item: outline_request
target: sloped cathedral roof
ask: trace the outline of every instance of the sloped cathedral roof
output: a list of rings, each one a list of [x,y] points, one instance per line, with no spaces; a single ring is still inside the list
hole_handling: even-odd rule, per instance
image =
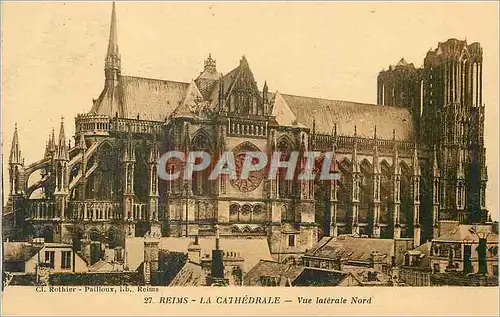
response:
[[[115,34],[110,39],[109,46],[113,48],[111,57],[109,50],[107,59],[118,71],[116,77],[110,82],[108,77],[104,90],[95,102],[90,112],[111,117],[119,116],[123,118],[156,121],[164,121],[172,115],[186,115],[189,109],[195,109],[194,103],[204,102],[206,106],[215,109],[218,103],[219,91],[222,85],[225,95],[229,92],[243,72],[249,72],[250,78],[254,78],[244,55],[237,67],[225,75],[218,73],[215,67],[215,60],[210,56],[205,62],[205,69],[196,80],[191,83],[120,75],[120,57]],[[344,101],[298,96],[276,92],[275,94],[270,93],[271,109],[278,123],[283,126],[314,128],[317,133],[330,134],[335,124],[339,135],[353,135],[356,129],[358,136],[372,138],[376,126],[378,138],[391,139],[394,131],[397,138],[401,140],[412,140],[414,132],[413,122],[409,110],[401,107],[384,106]],[[115,11],[113,6],[111,25],[112,34],[116,33],[116,22]],[[254,90],[259,91],[255,85]]]

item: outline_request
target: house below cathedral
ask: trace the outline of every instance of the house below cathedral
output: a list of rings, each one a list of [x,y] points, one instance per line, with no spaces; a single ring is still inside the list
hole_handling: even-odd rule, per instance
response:
[[[53,131],[47,142],[45,153],[38,161],[28,163],[22,158],[17,128],[14,133],[9,162],[9,197],[4,218],[10,238],[22,240],[30,236],[42,237],[48,242],[69,243],[81,249],[81,241],[93,241],[109,248],[126,247],[126,241],[149,234],[170,239],[214,237],[217,224],[224,239],[267,241],[272,257],[279,261],[298,258],[323,238],[345,234],[375,238],[413,240],[414,245],[438,235],[440,220],[456,220],[461,223],[486,222],[485,191],[487,179],[484,143],[484,106],[482,102],[482,50],[479,44],[452,39],[438,45],[437,49],[427,54],[423,68],[418,69],[404,61],[380,73],[378,83],[378,105],[300,96],[271,91],[266,83],[258,88],[247,57],[243,56],[234,69],[223,75],[217,68],[216,60],[209,55],[199,76],[190,83],[122,75],[117,35],[116,11],[113,3],[108,50],[105,61],[104,88],[87,113],[75,116],[75,144],[70,144],[62,121],[57,137]],[[280,168],[275,178],[267,179],[265,171],[252,172],[249,178],[233,180],[223,175],[214,180],[209,179],[207,170],[195,172],[191,180],[166,181],[158,178],[157,161],[164,152],[206,151],[215,159],[228,150],[235,154],[238,172],[245,152],[256,151],[266,153],[281,152],[283,160],[288,160],[292,151],[331,152],[340,180],[314,180],[286,179],[286,168]],[[319,167],[324,159],[323,155],[316,160]]]

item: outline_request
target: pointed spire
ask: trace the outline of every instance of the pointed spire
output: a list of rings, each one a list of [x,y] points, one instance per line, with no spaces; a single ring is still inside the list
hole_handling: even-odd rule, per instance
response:
[[[46,142],[45,152],[44,153],[44,157],[46,158],[50,157],[49,145],[50,139],[50,135],[49,137],[49,141]]]
[[[373,166],[374,174],[376,174],[380,173],[379,155],[378,148],[377,132],[377,128],[375,124],[374,137],[374,147]]]
[[[219,111],[223,111],[224,109],[224,83],[223,78],[221,75],[219,82],[218,100],[219,104]]]
[[[331,142],[332,150],[334,153],[335,155],[336,145],[336,137],[334,128],[332,128],[330,138],[331,136]]]
[[[355,124],[354,129],[354,135],[353,146],[352,161],[352,165],[353,167],[352,172],[359,172],[359,165],[357,159],[357,128]]]
[[[149,153],[149,158],[148,163],[151,164],[157,164],[159,156],[159,152],[158,147],[156,141],[156,137],[153,137],[153,138]]]
[[[64,121],[64,117],[61,117],[61,123],[58,141],[57,149],[57,153],[56,157],[59,159],[64,160],[69,160],[69,156],[68,149],[65,136]]]
[[[397,142],[395,140],[395,130],[393,130],[394,149],[394,150],[393,162],[394,174],[399,175],[400,173],[399,159],[398,146]]]
[[[15,128],[13,136],[10,154],[9,161],[10,164],[21,164],[23,163],[23,159],[22,159],[19,141],[17,127],[17,123],[15,123]]]
[[[414,151],[412,161],[413,159],[413,168],[414,176],[420,176],[420,167],[418,155],[417,143],[415,141],[414,146]]]
[[[85,139],[83,133],[81,133],[79,137],[78,144],[79,145],[77,145],[79,149],[85,151],[87,149]]]
[[[53,155],[54,154],[56,150],[55,137],[55,130],[53,127],[51,135],[49,135],[49,142],[48,146],[49,154]]]
[[[216,67],[216,60],[212,58],[211,53],[209,53],[209,55],[207,59],[205,59],[204,64],[204,70],[209,72],[211,73],[215,73],[217,72]]]
[[[111,17],[110,30],[108,46],[107,56],[111,56],[116,55],[119,53],[118,48],[117,37],[117,33],[116,16],[115,1],[113,1],[112,6],[112,12]]]
[[[457,179],[465,179],[465,175],[463,163],[463,153],[462,149],[459,149],[458,154],[458,162],[457,175]]]
[[[132,133],[130,124],[129,123],[128,128],[127,139],[125,143],[125,148],[123,161],[126,162],[134,162],[135,160],[135,153],[133,145],[132,137]]]
[[[375,142],[374,150],[373,163],[374,174],[376,174],[380,173],[380,170],[379,155],[377,142]]]
[[[242,57],[240,61],[240,66],[244,64],[248,65],[248,62],[245,55],[242,55]]]
[[[437,151],[436,146],[434,143],[433,150],[433,177],[437,178],[438,177],[440,176],[439,167],[438,168]]]
[[[109,39],[108,46],[107,54],[105,64],[105,70],[111,70],[111,73],[107,72],[106,71],[106,75],[108,79],[115,79],[116,76],[114,76],[113,73],[120,72],[121,67],[121,63],[119,51],[118,46],[117,31],[116,14],[115,7],[115,3],[113,0],[111,18]],[[113,77],[108,77],[112,75]]]
[[[264,83],[262,95],[263,95],[262,98],[263,96],[263,101],[266,105],[268,102],[268,88],[267,81],[264,82]]]

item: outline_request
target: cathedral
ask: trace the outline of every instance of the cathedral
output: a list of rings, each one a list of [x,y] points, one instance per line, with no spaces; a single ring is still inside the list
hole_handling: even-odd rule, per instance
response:
[[[276,258],[296,257],[313,247],[321,237],[343,235],[366,236],[384,239],[412,238],[416,246],[439,235],[439,221],[456,220],[463,224],[478,223],[489,220],[484,200],[487,177],[484,141],[484,106],[482,102],[482,49],[479,44],[453,39],[438,44],[436,49],[428,51],[421,69],[403,60],[378,74],[377,105],[299,96],[270,91],[266,83],[258,88],[245,55],[234,69],[223,75],[217,68],[216,61],[209,55],[195,81],[183,82],[129,76],[121,73],[115,8],[113,3],[109,40],[104,69],[104,87],[88,112],[75,117],[75,142],[71,145],[62,120],[57,136],[53,130],[41,160],[25,164],[16,128],[9,158],[9,196],[3,217],[5,226],[10,228],[5,237],[20,240],[43,236],[47,242],[72,243],[77,249],[83,239],[97,241],[113,248],[123,246],[126,238],[150,235],[169,237],[213,236],[217,225],[222,236],[238,238],[266,237],[272,254]],[[196,172],[191,180],[166,181],[158,178],[157,161],[162,154],[172,150],[184,152],[205,150],[215,158],[229,150],[237,157],[247,151],[280,152],[285,159],[292,151],[332,152],[339,180],[289,180],[279,171],[274,179],[268,179],[263,172],[253,172],[247,180],[232,180],[223,175],[214,180],[208,179],[209,170]]]

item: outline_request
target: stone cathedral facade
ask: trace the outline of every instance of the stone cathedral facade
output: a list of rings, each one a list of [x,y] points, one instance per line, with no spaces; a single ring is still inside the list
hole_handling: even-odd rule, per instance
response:
[[[196,81],[182,82],[128,76],[121,73],[121,59],[118,47],[116,16],[113,4],[108,50],[105,62],[105,86],[88,113],[77,115],[75,122],[75,143],[70,145],[63,121],[57,136],[53,131],[47,143],[44,157],[27,165],[21,155],[21,143],[15,130],[9,161],[10,190],[3,223],[11,225],[10,238],[44,237],[46,241],[73,242],[77,248],[82,238],[97,241],[110,247],[123,246],[126,237],[154,234],[165,236],[214,235],[217,223],[222,235],[233,237],[267,236],[272,255],[280,259],[301,254],[324,236],[347,234],[385,238],[411,237],[417,243],[438,234],[439,220],[458,220],[463,223],[486,221],[485,190],[487,179],[484,144],[484,107],[482,103],[482,50],[479,45],[451,39],[427,54],[423,68],[416,68],[403,60],[378,75],[378,105],[304,97],[269,91],[268,85],[258,88],[246,57],[242,57],[239,65],[226,74],[220,73],[213,58],[209,55]],[[179,180],[168,182],[157,178],[157,159],[168,150],[210,152],[215,161],[223,151],[232,151],[238,159],[244,151],[282,152],[284,160],[291,151],[333,151],[336,169],[342,177],[336,181],[310,181],[286,180],[281,169],[274,180],[268,180],[266,171],[252,173],[248,180],[231,180],[222,176],[216,180],[208,180],[209,171],[196,173],[191,181]]]

